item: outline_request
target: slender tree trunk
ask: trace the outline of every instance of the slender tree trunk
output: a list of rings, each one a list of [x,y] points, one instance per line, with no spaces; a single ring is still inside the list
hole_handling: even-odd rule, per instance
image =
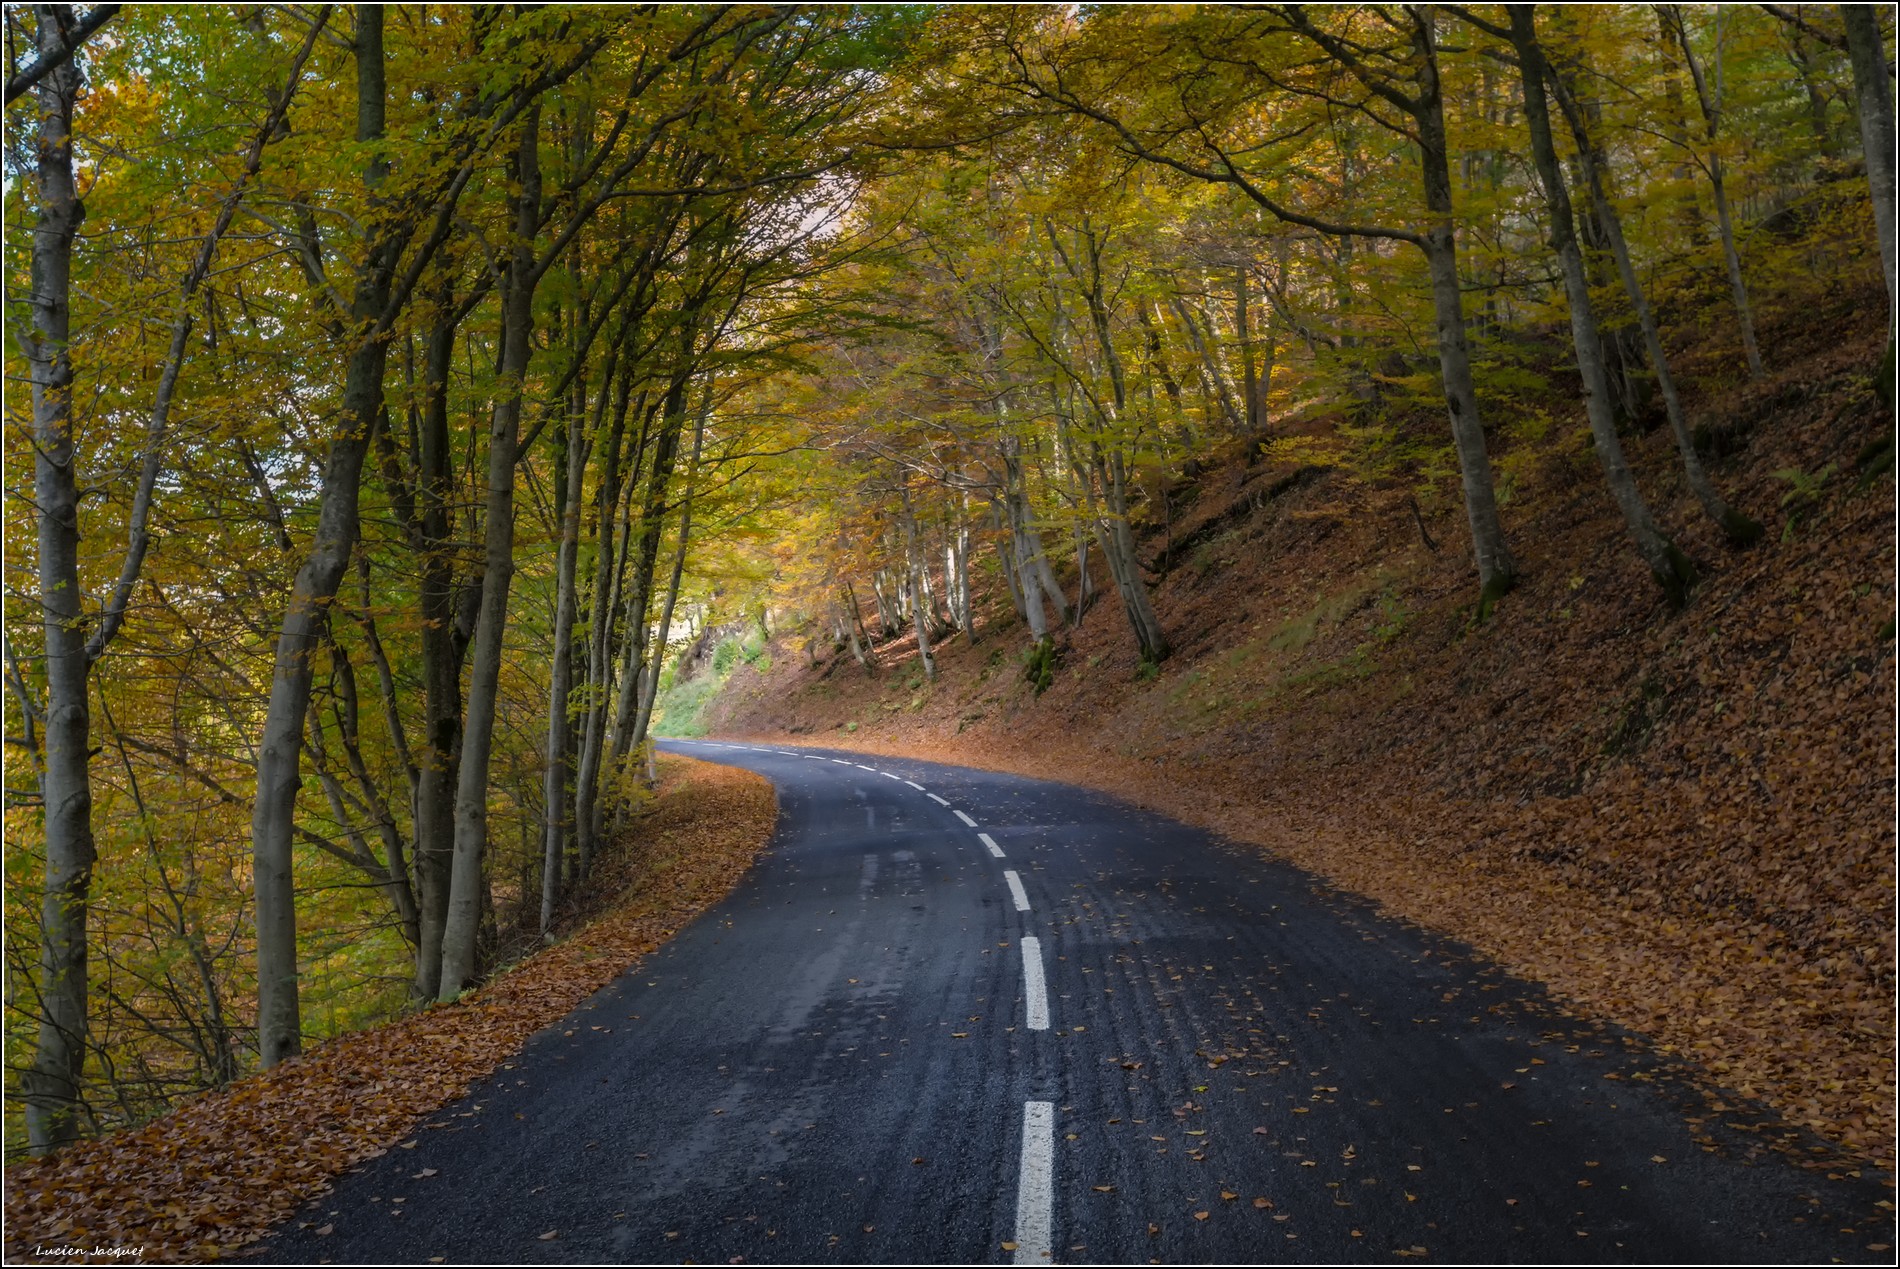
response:
[[[367,244],[352,306],[355,346],[346,365],[341,416],[326,457],[316,532],[296,579],[276,644],[270,695],[258,753],[252,837],[258,977],[258,1034],[261,1066],[268,1068],[301,1051],[292,847],[302,751],[302,728],[310,694],[311,658],[321,644],[329,610],[356,543],[362,470],[372,437],[382,418],[387,346],[373,331],[388,301],[395,249],[385,236]],[[379,141],[384,130],[383,8],[361,4],[356,8],[357,141]],[[381,185],[385,162],[379,154],[369,159],[365,179],[373,193]]]
[[[591,863],[599,848],[599,782],[605,749],[607,714],[613,669],[612,639],[617,600],[616,519],[625,519],[620,515],[621,453],[627,415],[632,401],[631,374],[621,373],[615,389],[614,418],[605,443],[605,466],[597,494],[595,579],[590,607],[585,721],[576,777],[575,814],[578,857]]]
[[[1127,517],[1125,466],[1120,454],[1112,451],[1104,458],[1101,446],[1095,446],[1094,462],[1103,482],[1103,499],[1108,515],[1095,517],[1097,539],[1123,603],[1125,614],[1135,635],[1141,660],[1156,665],[1170,656],[1171,648],[1152,604],[1145,581],[1141,577],[1136,548]]]
[[[971,537],[969,522],[969,494],[965,493],[956,536],[956,592],[959,598],[960,618],[967,642],[974,647],[978,640],[969,577],[969,557]]]
[[[1855,84],[1860,128],[1874,212],[1875,228],[1890,305],[1890,345],[1896,328],[1896,130],[1895,103],[1880,26],[1878,6],[1859,4],[1840,5]]]
[[[514,486],[525,379],[532,355],[532,316],[541,189],[538,105],[526,110],[513,171],[519,189],[515,209],[516,240],[503,293],[502,347],[488,440],[482,591],[471,654],[471,673],[456,791],[454,844],[438,1000],[455,1000],[477,973],[477,943],[482,914],[490,770],[508,602],[514,570]]]
[[[632,548],[634,556],[626,614],[627,647],[614,722],[610,774],[619,775],[638,741],[636,725],[648,650],[649,612],[665,511],[665,500],[675,468],[680,437],[686,414],[696,329],[689,320],[679,368],[663,400],[661,425],[641,507],[638,533]],[[615,805],[616,823],[625,812],[624,800]]]
[[[561,888],[561,873],[567,854],[567,841],[572,822],[568,792],[572,727],[569,712],[575,651],[572,636],[576,617],[579,535],[585,475],[591,447],[584,411],[575,403],[569,403],[566,485],[562,501],[561,534],[557,556],[556,605],[550,671],[550,688],[544,776],[544,855],[540,933],[546,939],[553,929]],[[603,408],[609,391],[604,383],[597,398]],[[577,872],[584,874],[587,861],[581,861]]]
[[[1736,545],[1747,545],[1761,538],[1762,528],[1758,522],[1729,506],[1716,489],[1696,451],[1657,322],[1634,266],[1618,213],[1607,191],[1602,155],[1595,144],[1581,105],[1563,76],[1547,65],[1559,102],[1576,143],[1596,217],[1623,286],[1638,319],[1646,349],[1690,489],[1705,512]]]
[[[1463,492],[1480,580],[1480,618],[1516,583],[1517,569],[1497,513],[1492,476],[1473,382],[1459,277],[1448,154],[1434,41],[1429,15],[1415,21],[1415,44],[1419,68],[1420,108],[1417,115],[1424,192],[1433,220],[1423,239],[1436,313],[1436,338],[1447,406],[1462,477]]]
[[[1248,268],[1244,262],[1235,269],[1235,303],[1236,331],[1243,368],[1243,393],[1247,431],[1251,443],[1257,442],[1267,424],[1257,367],[1252,318],[1249,301]]]
[[[44,751],[39,776],[44,811],[45,877],[42,897],[38,1027],[32,1066],[22,1075],[30,1148],[38,1155],[59,1149],[81,1135],[80,1082],[87,1042],[88,953],[86,933],[95,847],[91,823],[89,665],[78,578],[78,496],[72,428],[72,369],[69,350],[71,256],[74,236],[84,214],[73,176],[72,118],[80,81],[79,67],[70,60],[47,74],[36,87],[38,207],[32,247],[32,333],[23,340],[30,363],[35,451],[35,487],[46,688]],[[54,56],[75,22],[70,5],[34,5],[39,57]]]
[[[1617,435],[1610,384],[1567,189],[1555,149],[1544,88],[1544,58],[1535,33],[1533,5],[1509,5],[1508,9],[1521,72],[1522,89],[1534,163],[1545,192],[1550,218],[1550,242],[1559,259],[1565,284],[1576,355],[1583,382],[1586,411],[1600,465],[1636,548],[1673,607],[1682,608],[1695,581],[1695,569],[1672,541],[1657,527],[1629,469]]]
[[[1027,624],[1030,620],[1030,608],[1025,599],[1024,590],[1018,578],[1016,566],[1016,544],[1012,517],[1005,515],[1002,501],[991,501],[992,528],[997,532],[994,543],[1001,570],[1013,609]],[[1041,616],[1039,604],[1036,615]]]
[[[921,593],[924,565],[920,549],[911,500],[907,488],[900,488],[902,511],[902,526],[910,585],[916,600],[912,605],[912,618],[922,667],[927,680],[934,681],[936,674],[936,665],[931,653],[929,622],[926,604]]]
[[[1240,409],[1233,399],[1229,385],[1216,360],[1212,349],[1187,301],[1179,295],[1170,296],[1171,305],[1182,323],[1197,358],[1197,365],[1206,390],[1213,398],[1227,422],[1230,431],[1239,432],[1245,424]]]
[[[425,348],[425,398],[418,438],[418,520],[423,549],[420,583],[421,645],[425,719],[415,812],[415,863],[419,938],[414,996],[432,1002],[439,994],[443,924],[446,916],[454,835],[453,805],[462,731],[461,670],[467,647],[466,623],[459,611],[449,537],[453,471],[448,415],[447,383],[453,360],[456,323],[444,320],[431,330]]]
[[[1705,138],[1708,149],[1706,165],[1728,279],[1737,313],[1740,335],[1751,381],[1760,381],[1764,372],[1727,195],[1723,164],[1717,148],[1723,103],[1721,97],[1722,54],[1721,45],[1721,10],[1716,10],[1716,84],[1711,88],[1690,43],[1679,5],[1669,7],[1675,34],[1692,79],[1705,123]]]
[[[1690,148],[1687,110],[1683,99],[1680,46],[1674,31],[1667,6],[1657,5],[1655,9],[1658,30],[1657,45],[1663,68],[1663,92],[1661,96],[1665,136],[1686,155]],[[1677,188],[1674,218],[1693,248],[1702,248],[1708,241],[1706,224],[1698,203],[1690,164],[1685,161],[1672,166],[1670,175]]]
[[[641,694],[634,738],[635,745],[646,741],[657,698],[659,685],[691,537],[694,497],[705,429],[712,406],[713,386],[710,380],[705,387],[701,405],[696,418],[694,436],[681,505],[676,547],[658,627],[658,641]]]

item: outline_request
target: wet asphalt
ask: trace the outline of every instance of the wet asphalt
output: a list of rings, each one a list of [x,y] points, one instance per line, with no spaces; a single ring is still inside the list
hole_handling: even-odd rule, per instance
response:
[[[530,1041],[513,1061],[284,1224],[261,1250],[274,1263],[1340,1263],[1893,1263],[1893,1193],[1883,1179],[1740,1099],[1710,1093],[1636,1037],[1571,1016],[1462,946],[1391,919],[1297,870],[1088,790],[950,766],[817,749],[673,741],[668,748],[761,772],[779,788],[775,840],[734,893],[654,955]]]

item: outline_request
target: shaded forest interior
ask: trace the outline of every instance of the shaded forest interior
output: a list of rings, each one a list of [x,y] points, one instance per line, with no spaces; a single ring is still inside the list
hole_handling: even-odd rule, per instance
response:
[[[811,732],[1096,782],[1268,846],[1419,921],[1451,930],[1856,1152],[1892,1141],[1894,35],[1887,6],[630,7],[19,7],[6,9],[8,380],[6,571],[7,1150],[43,1154],[134,1125],[361,1028],[458,1000],[629,880],[601,867],[648,832],[655,731]]]

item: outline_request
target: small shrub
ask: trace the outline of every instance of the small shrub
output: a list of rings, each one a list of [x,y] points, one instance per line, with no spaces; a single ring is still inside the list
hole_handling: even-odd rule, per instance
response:
[[[1053,638],[1045,636],[1026,651],[1023,658],[1025,679],[1032,687],[1036,695],[1040,696],[1052,683],[1058,657]]]

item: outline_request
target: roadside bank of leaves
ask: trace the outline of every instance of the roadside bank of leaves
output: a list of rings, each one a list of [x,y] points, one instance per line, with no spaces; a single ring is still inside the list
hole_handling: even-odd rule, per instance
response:
[[[141,1261],[200,1262],[233,1256],[352,1165],[384,1153],[424,1116],[456,1098],[516,1052],[533,1033],[561,1018],[728,893],[770,837],[777,815],[771,784],[749,772],[669,756],[661,758],[661,786],[630,847],[603,862],[600,888],[625,887],[621,900],[592,923],[459,1001],[336,1040],[303,1057],[190,1102],[137,1129],[10,1168],[6,1180],[6,1250],[9,1263],[29,1259],[35,1249],[141,1247]],[[88,1253],[60,1257],[90,1262]]]

